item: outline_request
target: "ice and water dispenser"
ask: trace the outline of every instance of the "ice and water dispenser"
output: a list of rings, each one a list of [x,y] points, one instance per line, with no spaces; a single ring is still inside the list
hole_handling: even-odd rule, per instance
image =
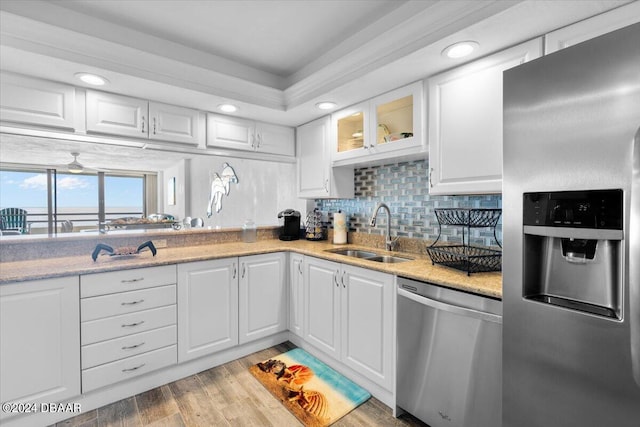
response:
[[[616,319],[621,318],[623,267],[623,191],[610,190],[547,192],[525,193],[523,197],[523,224],[524,262],[523,294],[524,298],[573,310]]]

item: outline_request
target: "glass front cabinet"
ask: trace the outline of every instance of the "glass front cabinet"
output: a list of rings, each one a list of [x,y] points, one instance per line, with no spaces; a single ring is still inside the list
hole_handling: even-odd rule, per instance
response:
[[[424,110],[423,87],[422,82],[418,82],[392,91],[337,112],[332,115],[332,143],[334,148],[332,158],[334,166],[363,163],[404,155],[426,152],[427,146],[424,136],[423,127]]]

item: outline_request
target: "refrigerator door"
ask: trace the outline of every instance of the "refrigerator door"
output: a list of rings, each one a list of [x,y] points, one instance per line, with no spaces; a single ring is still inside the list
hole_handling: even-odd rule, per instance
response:
[[[503,294],[503,427],[582,427],[595,426],[637,427],[640,419],[640,388],[638,384],[640,356],[638,256],[639,225],[637,132],[640,122],[640,23],[622,29],[519,66],[504,73]],[[621,189],[623,193],[623,235],[616,249],[620,282],[619,300],[610,302],[616,316],[608,317],[524,298],[530,293],[525,283],[524,249],[526,236],[523,224],[523,194],[531,192],[598,190]],[[565,288],[562,292],[572,294],[575,289]],[[570,286],[581,286],[578,280]]]

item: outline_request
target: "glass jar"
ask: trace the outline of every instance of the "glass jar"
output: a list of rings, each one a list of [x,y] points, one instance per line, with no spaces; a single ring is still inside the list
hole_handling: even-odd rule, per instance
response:
[[[251,243],[257,241],[257,229],[255,223],[251,220],[246,220],[242,227],[242,241],[246,243]]]

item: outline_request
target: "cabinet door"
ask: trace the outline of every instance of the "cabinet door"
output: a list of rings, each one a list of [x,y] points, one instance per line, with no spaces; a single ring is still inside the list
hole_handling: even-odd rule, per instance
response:
[[[418,82],[384,94],[375,98],[370,101],[371,111],[371,128],[369,134],[371,138],[371,154],[394,153],[403,150],[417,149],[419,151],[426,148],[422,130],[424,118],[423,82]]]
[[[5,121],[72,129],[74,128],[74,117],[75,89],[71,86],[11,74],[3,73],[0,79],[0,120]]]
[[[261,152],[294,157],[295,153],[295,133],[294,128],[264,123],[256,123],[255,136],[255,149]]]
[[[340,356],[340,301],[341,289],[339,284],[340,272],[340,264],[324,260],[309,257],[305,257],[303,265],[304,277],[304,339],[338,360]]]
[[[149,102],[149,116],[151,119],[150,124],[149,135],[150,139],[162,140],[197,145],[199,142],[199,112],[196,110],[164,104]]]
[[[238,341],[238,289],[237,258],[178,264],[178,359],[179,363],[213,353],[237,345]]]
[[[342,329],[342,362],[387,389],[392,389],[394,376],[393,371],[394,340],[393,334],[394,322],[393,297],[394,287],[394,279],[392,275],[351,266],[343,265],[343,272],[340,283],[342,287],[342,302],[341,307],[343,324]]]
[[[242,344],[283,331],[287,330],[288,306],[287,289],[285,285],[285,253],[260,255],[240,257],[239,312],[239,343]]]
[[[212,114],[207,114],[207,146],[250,151],[254,150],[255,142],[254,131],[255,133],[255,123],[251,121]]]
[[[298,179],[298,196],[302,198],[353,198],[354,192],[354,172],[352,167],[331,168],[330,134],[331,120],[328,116],[301,126],[297,128],[297,145],[298,167],[297,173]]]
[[[428,79],[429,91],[429,190],[431,194],[465,194],[502,193],[502,75],[503,71],[540,56],[541,52],[541,39],[536,39]]]
[[[290,254],[289,271],[289,330],[299,337],[304,337],[303,332],[304,295],[303,264],[303,255],[292,253]]]
[[[130,136],[140,138],[148,138],[148,101],[129,97],[87,90],[86,99],[86,109],[87,131],[124,136]]]
[[[80,394],[80,332],[79,309],[79,278],[72,277],[25,282],[0,286],[0,390],[3,403],[15,401],[39,403],[57,402]],[[2,410],[0,417],[4,418],[10,416]]]
[[[545,54],[549,54],[565,48],[585,41],[632,24],[640,22],[640,2],[633,2],[593,17],[559,29],[550,33],[545,36]]]
[[[369,102],[364,102],[359,104],[337,112],[331,115],[331,122],[332,126],[331,135],[331,140],[332,160],[336,161],[366,156],[368,152],[373,146],[370,134],[369,117]]]

